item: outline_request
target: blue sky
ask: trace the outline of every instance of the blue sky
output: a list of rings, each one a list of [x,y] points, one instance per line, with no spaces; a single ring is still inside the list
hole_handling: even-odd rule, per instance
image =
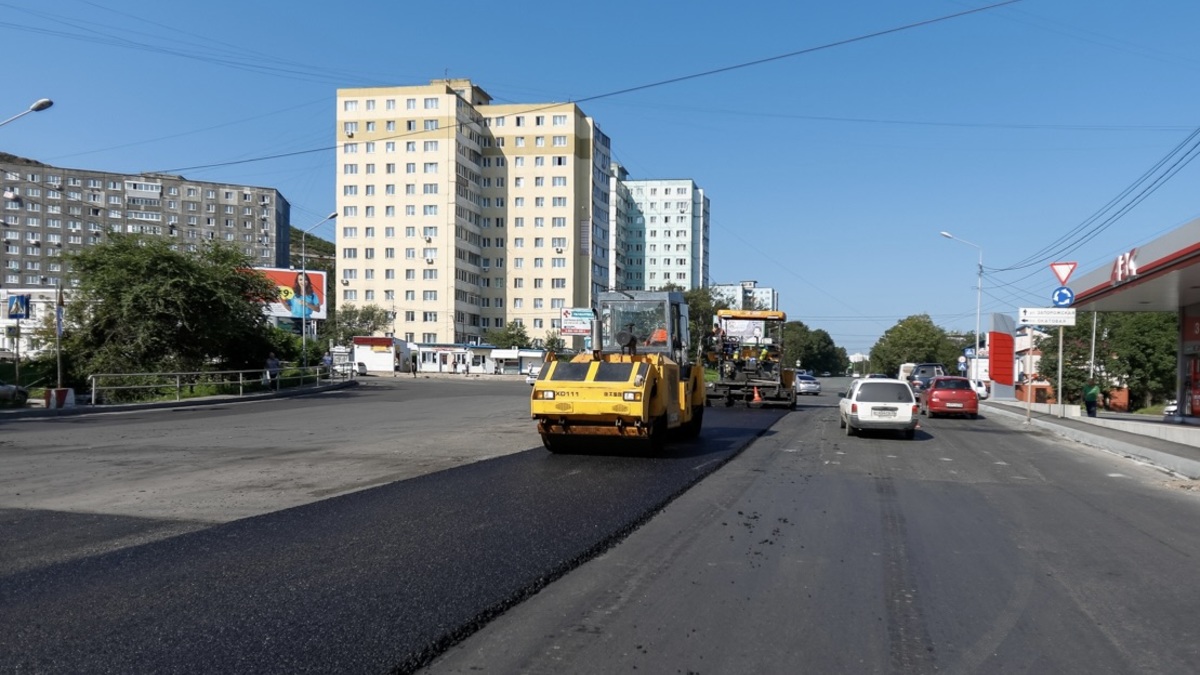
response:
[[[45,96],[56,105],[0,128],[0,150],[57,165],[120,172],[173,171],[194,179],[276,187],[293,204],[293,224],[304,229],[334,209],[335,92],[338,87],[421,84],[444,76],[472,78],[499,102],[577,101],[613,140],[614,157],[637,178],[692,178],[712,199],[711,282],[751,280],[778,289],[788,316],[827,331],[850,352],[867,352],[884,331],[906,316],[925,312],[949,331],[975,328],[977,249],[939,236],[943,230],[983,248],[983,311],[1015,314],[1016,308],[1046,306],[1056,284],[1049,262],[1077,261],[1077,277],[1200,215],[1189,136],[1200,124],[1200,57],[1194,48],[1200,3],[1182,0],[1027,0],[941,21],[934,20],[990,4],[935,0],[767,3],[523,2],[510,14],[494,3],[310,2],[147,2],[61,0],[57,2],[1,2],[0,36],[7,62],[3,118]],[[762,60],[766,62],[623,93],[615,92]],[[332,241],[332,224],[313,231]]]

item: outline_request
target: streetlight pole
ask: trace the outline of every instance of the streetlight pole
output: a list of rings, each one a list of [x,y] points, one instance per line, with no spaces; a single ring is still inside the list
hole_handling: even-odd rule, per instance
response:
[[[972,379],[979,379],[978,362],[980,355],[980,324],[983,269],[982,258],[982,246],[956,237],[950,233],[945,231],[941,231],[940,235],[946,238],[974,247],[978,250],[978,260],[977,297],[975,323],[975,336],[974,357],[972,361]]]
[[[310,283],[307,272],[306,237],[309,232],[328,221],[336,218],[338,214],[335,211],[330,214],[302,232],[302,271],[305,281],[305,291],[308,292]],[[311,310],[302,299],[302,359],[303,367],[306,369],[308,365],[307,343],[308,323],[308,316]]]
[[[39,112],[48,109],[53,105],[53,101],[47,98],[43,98],[36,101],[27,109],[7,119],[0,122],[0,126],[3,126],[12,122],[32,112]]]

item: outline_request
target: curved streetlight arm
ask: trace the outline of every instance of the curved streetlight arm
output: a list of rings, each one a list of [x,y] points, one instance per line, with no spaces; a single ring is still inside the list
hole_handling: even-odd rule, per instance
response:
[[[53,105],[53,101],[47,98],[43,98],[36,101],[26,110],[0,122],[0,126],[3,126],[32,112],[39,112],[48,109]]]
[[[980,348],[980,334],[981,312],[982,288],[983,271],[982,254],[982,246],[959,238],[946,231],[942,231],[938,234],[946,238],[954,240],[969,246],[975,247],[978,251],[977,292],[977,299],[975,329],[975,342],[972,375],[972,379],[979,379],[978,363]]]

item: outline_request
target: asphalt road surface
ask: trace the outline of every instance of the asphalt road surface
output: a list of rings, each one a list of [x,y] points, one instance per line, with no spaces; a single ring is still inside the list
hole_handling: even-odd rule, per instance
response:
[[[1172,673],[1195,672],[1200,645],[1192,638],[1200,600],[1194,561],[1200,556],[1200,507],[1191,481],[1178,481],[1147,467],[992,420],[941,419],[925,422],[914,442],[883,433],[847,438],[837,424],[836,393],[820,397],[830,407],[788,415],[750,448],[684,495],[612,550],[590,561],[447,652],[424,673]]]
[[[56,420],[12,425],[3,467],[5,551],[0,585],[0,672],[377,672],[413,670],[453,642],[626,535],[687,487],[718,468],[785,412],[712,410],[703,440],[680,445],[666,457],[627,455],[551,455],[542,449],[528,417],[528,385],[512,382],[386,381],[346,394],[209,409]]]
[[[1200,554],[1200,518],[1191,483],[1000,420],[932,419],[912,442],[884,434],[847,438],[836,425],[836,381],[820,397],[802,397],[797,412],[709,408],[703,438],[660,458],[616,454],[552,455],[541,449],[527,411],[528,386],[519,382],[382,379],[356,390],[292,400],[150,413],[5,422],[0,460],[0,672],[408,672],[425,665],[430,673],[839,672],[1192,672],[1197,661],[1195,560]]]

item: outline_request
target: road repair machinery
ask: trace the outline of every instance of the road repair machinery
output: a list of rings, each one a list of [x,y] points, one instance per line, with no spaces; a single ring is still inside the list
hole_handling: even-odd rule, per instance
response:
[[[701,430],[705,401],[703,366],[689,362],[688,306],[681,292],[620,291],[599,293],[597,315],[592,324],[591,350],[562,361],[553,353],[548,354],[531,394],[531,411],[546,449],[556,453],[580,449],[584,441],[641,441],[649,450],[659,451],[670,438],[688,439],[697,437]]]
[[[727,407],[739,403],[754,407],[795,407],[796,393],[794,385],[795,370],[783,366],[783,338],[786,315],[783,311],[719,309],[716,314],[713,332],[706,338],[704,356],[705,363],[716,370],[716,379],[708,384],[707,397],[709,404],[722,401]]]

